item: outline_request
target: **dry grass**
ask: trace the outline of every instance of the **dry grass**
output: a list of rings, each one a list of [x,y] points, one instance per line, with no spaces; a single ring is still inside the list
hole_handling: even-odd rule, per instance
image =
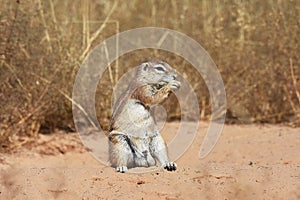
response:
[[[227,93],[229,121],[248,123],[253,122],[276,123],[288,123],[292,125],[300,125],[300,79],[299,43],[300,28],[299,23],[300,2],[295,0],[287,1],[273,0],[263,1],[255,0],[250,3],[238,0],[218,1],[156,1],[131,1],[127,3],[112,1],[80,0],[82,1],[37,0],[33,1],[25,0],[18,1],[3,0],[0,10],[0,120],[0,148],[8,149],[12,144],[21,144],[32,138],[36,137],[39,132],[50,133],[55,129],[74,130],[70,100],[74,78],[82,60],[93,47],[108,37],[120,31],[143,26],[159,26],[178,30],[197,40],[210,54],[216,63],[224,80]],[[100,123],[106,128],[111,112],[111,98],[113,86],[126,71],[148,58],[153,57],[165,60],[181,71],[180,66],[190,66],[183,59],[170,53],[154,50],[139,50],[123,56],[110,67],[98,88],[96,107]],[[184,71],[197,93],[202,111],[200,116],[208,118],[210,113],[210,104],[206,89],[201,78],[192,67]],[[177,101],[165,102],[170,118],[175,119],[180,116],[180,109],[171,109]]]

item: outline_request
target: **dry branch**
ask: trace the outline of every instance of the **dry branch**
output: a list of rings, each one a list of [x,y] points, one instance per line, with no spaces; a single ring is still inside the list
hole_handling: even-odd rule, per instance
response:
[[[80,60],[83,60],[84,58],[90,50],[91,47],[93,42],[94,42],[94,40],[98,38],[101,33],[106,26],[106,24],[110,18],[112,14],[116,8],[118,3],[118,1],[115,1],[110,11],[106,17],[103,23],[97,31],[89,38],[88,37],[88,42],[86,47],[81,56],[80,55]]]
[[[300,105],[300,94],[297,87],[297,82],[294,72],[293,66],[293,62],[291,58],[289,59],[290,63],[290,70],[293,83],[293,86],[299,103]]]

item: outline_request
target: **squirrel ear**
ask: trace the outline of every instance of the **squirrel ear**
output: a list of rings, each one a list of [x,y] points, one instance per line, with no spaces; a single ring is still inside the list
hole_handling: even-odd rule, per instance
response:
[[[149,66],[149,64],[148,63],[144,63],[143,66],[143,70],[146,71],[148,70]]]

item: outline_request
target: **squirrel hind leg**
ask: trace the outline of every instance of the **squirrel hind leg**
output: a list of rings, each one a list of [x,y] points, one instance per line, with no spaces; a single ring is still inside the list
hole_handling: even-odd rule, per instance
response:
[[[126,141],[122,136],[123,135],[113,135],[109,137],[109,159],[112,167],[116,168],[116,171],[119,172],[123,173],[128,170],[128,168],[134,167],[134,156],[131,149],[129,145]]]
[[[159,133],[157,136],[152,139],[151,145],[152,149],[151,147],[153,157],[161,163],[162,167],[168,171],[175,171],[177,168],[177,166],[175,162],[170,162],[168,158],[166,145],[163,139]]]

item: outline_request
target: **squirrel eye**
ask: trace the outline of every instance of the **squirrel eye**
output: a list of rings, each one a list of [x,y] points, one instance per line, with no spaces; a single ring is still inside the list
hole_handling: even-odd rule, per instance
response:
[[[165,69],[163,67],[159,66],[155,68],[156,70],[161,71],[165,71]]]

